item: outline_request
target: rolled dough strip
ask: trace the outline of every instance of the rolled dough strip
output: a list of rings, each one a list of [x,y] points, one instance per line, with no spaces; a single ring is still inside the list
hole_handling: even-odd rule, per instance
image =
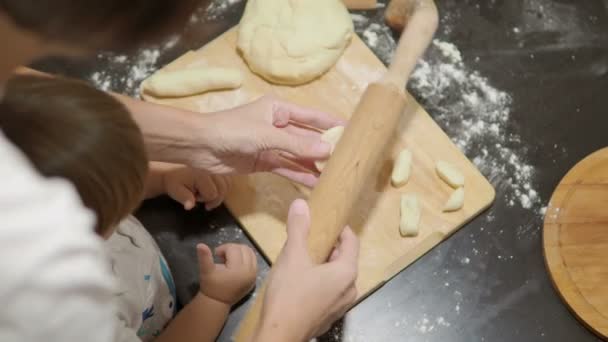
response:
[[[221,89],[234,89],[242,86],[243,78],[241,72],[236,69],[213,67],[200,67],[176,71],[162,71],[158,72],[143,82],[142,87],[144,93],[157,97],[183,97]]]
[[[321,137],[321,140],[326,142],[331,145],[331,154],[333,152],[344,131],[344,126],[337,126],[332,128],[331,128],[324,132]],[[317,169],[321,172],[324,168],[328,160],[323,160],[321,161],[315,161],[315,165]]]
[[[438,161],[436,164],[436,170],[440,178],[449,185],[453,188],[456,189],[465,185],[465,178],[463,174],[453,165],[447,162],[443,161]]]
[[[463,207],[464,204],[465,194],[464,188],[460,188],[456,189],[451,195],[444,206],[443,212],[451,212],[459,210]]]
[[[406,184],[409,180],[412,160],[412,153],[408,150],[404,148],[399,154],[395,161],[395,162],[391,176],[391,184],[395,187],[400,187]]]
[[[408,236],[414,236],[418,235],[419,229],[419,224],[421,213],[420,206],[418,202],[417,196],[414,194],[404,194],[401,198],[400,209],[401,213],[400,226],[400,234],[405,237]]]

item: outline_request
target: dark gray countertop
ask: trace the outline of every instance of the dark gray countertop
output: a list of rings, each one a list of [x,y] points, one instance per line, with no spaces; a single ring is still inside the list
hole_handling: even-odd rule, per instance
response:
[[[608,33],[607,0],[437,0],[442,19],[438,39],[455,44],[462,54],[464,69],[487,78],[487,83],[508,96],[509,119],[500,124],[500,137],[479,133],[464,150],[471,159],[481,156],[485,147],[490,154],[481,159],[481,168],[498,190],[494,206],[398,275],[351,311],[322,341],[596,341],[596,337],[580,324],[561,301],[551,284],[542,255],[542,209],[562,176],[580,159],[606,145],[608,90]],[[199,208],[187,214],[165,197],[145,203],[138,215],[157,238],[173,269],[181,298],[187,300],[197,289],[197,270],[194,246],[199,240],[215,245],[229,241],[249,242],[228,212],[222,208],[208,214]],[[237,22],[244,3],[237,2],[224,8],[217,5],[211,15],[199,14],[199,20],[193,20],[179,41],[164,48],[146,64],[129,54],[126,64],[105,55],[82,63],[48,60],[40,65],[46,70],[92,79],[112,89],[132,93],[137,86],[129,83],[129,77],[140,80],[142,75],[170,61],[187,50],[199,47]],[[438,99],[420,87],[411,86],[412,93],[456,142],[467,129],[458,121],[485,113],[464,113],[452,118],[446,117],[460,102],[461,90],[449,86]],[[356,22],[359,34],[368,29],[371,23],[381,23],[382,8],[363,13]],[[242,305],[234,310],[220,340],[228,340],[246,308]],[[523,180],[505,181],[512,168],[526,164],[531,172]],[[538,192],[538,198],[526,206],[516,191],[523,188]],[[391,46],[379,41],[372,47],[386,61]],[[431,63],[442,58],[437,48],[430,50],[425,59]],[[504,148],[517,157],[518,163],[511,163],[498,153]],[[260,258],[261,276],[268,270],[267,264]]]

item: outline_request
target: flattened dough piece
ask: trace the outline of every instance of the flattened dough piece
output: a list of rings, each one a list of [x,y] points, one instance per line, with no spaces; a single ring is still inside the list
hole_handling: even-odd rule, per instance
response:
[[[456,189],[465,185],[465,178],[463,174],[453,165],[447,162],[443,161],[436,161],[436,170],[440,178],[449,185],[453,188]]]
[[[419,229],[419,224],[421,215],[421,211],[419,203],[416,194],[405,194],[401,196],[400,211],[401,211],[400,228],[400,234],[405,237],[408,236],[414,236],[418,235]]]
[[[250,69],[273,84],[298,85],[306,83],[322,75],[334,65],[350,42],[354,32],[353,21],[341,0],[249,0],[239,25],[237,47]]]
[[[333,152],[344,131],[344,126],[336,126],[331,128],[324,132],[321,136],[321,140],[326,142],[331,145],[331,154]],[[323,160],[321,161],[315,161],[315,165],[317,169],[321,172],[324,168],[328,160]]]
[[[445,203],[443,211],[446,212],[451,212],[459,210],[463,207],[465,198],[465,192],[463,187],[456,189],[450,196],[446,203]]]
[[[391,177],[391,184],[395,187],[400,187],[405,185],[409,181],[412,159],[412,154],[409,150],[405,149],[400,152],[395,161],[392,172]]]
[[[240,71],[236,69],[213,67],[200,67],[176,71],[162,71],[158,72],[143,82],[142,87],[144,93],[157,97],[183,97],[215,90],[230,89],[234,89],[240,87],[243,81],[243,77]]]

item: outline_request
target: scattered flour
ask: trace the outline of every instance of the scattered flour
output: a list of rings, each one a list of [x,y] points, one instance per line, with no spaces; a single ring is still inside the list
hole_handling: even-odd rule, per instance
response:
[[[367,23],[369,20],[370,19],[365,16],[360,14],[351,13],[350,15],[352,20],[353,20],[354,25],[356,26],[358,25]]]
[[[380,26],[377,24],[372,24],[368,29],[363,32],[363,36],[365,40],[370,47],[375,47],[377,46],[378,38],[378,33],[372,29],[373,25],[377,25]]]
[[[439,316],[434,319],[430,318],[428,315],[424,314],[414,325],[414,329],[421,334],[425,334],[430,333],[441,327],[450,327],[451,325],[443,316]]]
[[[222,18],[227,11],[234,5],[238,3],[242,2],[242,0],[213,0],[209,5],[203,13],[204,13],[204,19],[209,20],[213,20]],[[200,11],[194,16],[198,16],[202,13]],[[191,20],[197,20],[192,18]]]
[[[475,71],[470,70],[464,63],[460,52],[454,44],[438,40],[434,40],[425,60],[420,62],[411,77],[410,87],[419,98],[423,106],[434,115],[435,119],[452,138],[455,144],[468,156],[499,191],[505,194],[505,200],[508,206],[518,205],[526,209],[540,207],[540,199],[533,185],[535,170],[522,156],[522,149],[519,136],[508,131],[512,99],[507,93],[492,86],[487,79]]]
[[[166,51],[174,47],[179,40],[179,36],[173,36],[164,43],[156,47],[145,48],[140,50],[133,55],[127,55],[107,53],[102,53],[97,56],[99,64],[103,66],[103,70],[99,70],[92,73],[88,78],[97,88],[107,91],[122,89],[125,94],[136,97],[138,96],[140,83],[159,68],[158,62],[161,55]]]
[[[396,46],[396,42],[394,38],[391,30],[387,25],[375,23],[368,24],[368,22],[361,22],[359,25],[358,21],[355,21],[355,30],[363,40],[378,57],[386,64],[390,63],[391,58]]]

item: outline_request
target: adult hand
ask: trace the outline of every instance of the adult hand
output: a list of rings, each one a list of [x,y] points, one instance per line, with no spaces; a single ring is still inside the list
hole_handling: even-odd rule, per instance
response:
[[[313,264],[307,251],[307,240],[310,221],[308,204],[302,200],[296,200],[291,206],[288,217],[288,239],[269,276],[264,301],[260,326],[254,341],[306,341],[319,335],[328,330],[333,322],[344,315],[346,311],[356,300],[357,294],[355,283],[357,272],[359,245],[358,239],[349,227],[344,229],[338,245],[327,263],[320,265]]]
[[[192,159],[190,165],[204,169],[216,174],[272,172],[308,186],[313,186],[319,177],[313,161],[329,158],[331,146],[320,140],[320,130],[325,130],[338,125],[345,125],[344,121],[332,117],[320,111],[302,108],[269,96],[265,96],[249,104],[230,110],[206,115],[206,122],[202,130],[202,137],[205,141],[203,148],[192,152]]]

